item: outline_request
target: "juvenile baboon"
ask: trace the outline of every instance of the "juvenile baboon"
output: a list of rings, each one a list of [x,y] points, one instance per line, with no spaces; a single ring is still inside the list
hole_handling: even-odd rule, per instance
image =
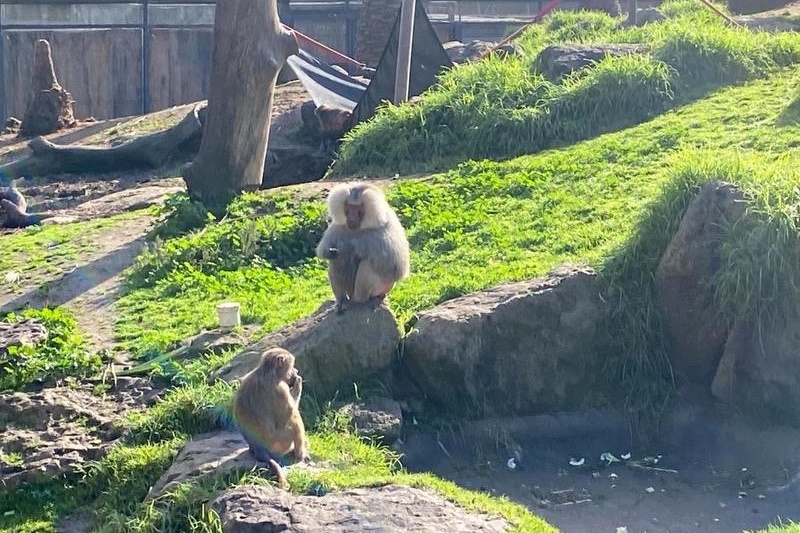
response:
[[[333,157],[342,138],[352,126],[352,113],[348,110],[324,104],[317,106],[310,100],[301,106],[301,116],[304,124],[313,137],[320,140],[318,155],[327,154]]]
[[[0,228],[22,228],[41,223],[45,220],[56,221],[52,214],[45,213],[26,213],[28,204],[25,198],[17,188],[13,181],[6,187],[0,186]]]
[[[273,348],[264,352],[259,366],[244,377],[234,399],[233,414],[239,429],[250,447],[250,451],[258,461],[264,461],[269,465],[277,479],[280,487],[287,488],[286,477],[279,463],[281,457],[292,452],[297,460],[309,461],[309,447],[303,422],[298,409],[300,399],[302,392],[302,378],[294,367],[295,358],[291,352],[281,348]]]
[[[396,282],[406,278],[410,272],[410,256],[409,245],[403,228],[380,188],[366,183],[356,182],[336,185],[328,195],[328,205],[329,225],[316,251],[318,257],[328,260],[328,275],[336,301],[337,312],[341,314],[347,301],[368,302],[379,305],[393,288]]]

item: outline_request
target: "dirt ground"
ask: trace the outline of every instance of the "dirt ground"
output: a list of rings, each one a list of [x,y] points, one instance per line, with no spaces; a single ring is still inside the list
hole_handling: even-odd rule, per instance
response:
[[[449,434],[418,433],[407,438],[401,450],[406,454],[403,463],[413,471],[429,471],[464,487],[504,496],[527,507],[566,533],[738,533],[800,518],[800,430],[772,427],[756,427],[744,420],[706,408],[680,408],[666,427],[658,443],[647,446],[632,446],[627,427],[620,416],[612,412],[540,417],[483,423]],[[639,467],[622,460],[609,465],[599,459],[605,451],[620,459],[630,453],[630,461],[639,461]],[[656,464],[640,462],[647,457],[661,457]],[[507,462],[517,456],[513,470]],[[569,464],[584,459],[583,467]]]

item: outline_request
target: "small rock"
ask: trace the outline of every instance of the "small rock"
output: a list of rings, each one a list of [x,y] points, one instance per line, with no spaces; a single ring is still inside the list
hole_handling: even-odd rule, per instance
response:
[[[571,73],[589,67],[608,56],[617,57],[629,55],[639,55],[646,54],[649,50],[649,46],[634,44],[611,44],[607,45],[549,45],[541,51],[537,59],[538,69],[544,76],[554,82],[558,82]]]
[[[401,406],[397,401],[388,398],[376,397],[368,397],[361,403],[352,403],[339,407],[339,411],[351,418],[352,428],[359,436],[378,439],[386,445],[391,445],[399,438],[402,428],[403,418]]]

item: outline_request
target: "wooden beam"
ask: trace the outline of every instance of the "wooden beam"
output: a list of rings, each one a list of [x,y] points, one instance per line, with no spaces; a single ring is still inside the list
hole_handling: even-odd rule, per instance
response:
[[[406,101],[408,97],[410,72],[411,68],[411,58],[413,42],[414,23],[416,0],[402,0],[399,30],[398,47],[395,82],[394,102],[398,103]]]

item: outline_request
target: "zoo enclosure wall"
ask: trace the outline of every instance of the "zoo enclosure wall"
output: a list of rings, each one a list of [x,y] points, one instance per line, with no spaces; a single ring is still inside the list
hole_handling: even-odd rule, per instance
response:
[[[0,118],[22,115],[28,99],[34,44],[39,39],[47,39],[52,44],[55,69],[60,82],[74,97],[76,117],[106,119],[142,114],[204,99],[207,93],[213,47],[214,0],[82,0],[78,2],[63,0],[0,0]],[[537,13],[547,0],[426,0],[424,5],[441,40],[499,40]],[[290,0],[291,20],[283,21],[309,36],[352,57],[355,53],[356,27],[362,0]],[[577,0],[567,0],[561,4],[565,9],[576,8]]]

